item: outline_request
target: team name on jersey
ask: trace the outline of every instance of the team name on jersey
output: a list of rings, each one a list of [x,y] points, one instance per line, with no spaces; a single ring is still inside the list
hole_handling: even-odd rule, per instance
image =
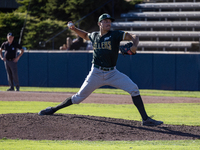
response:
[[[107,41],[99,43],[94,43],[94,47],[93,45],[94,49],[106,49],[111,50],[111,41]]]

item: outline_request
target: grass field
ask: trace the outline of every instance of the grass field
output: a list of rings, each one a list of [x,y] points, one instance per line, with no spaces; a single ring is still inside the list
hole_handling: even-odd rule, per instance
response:
[[[45,141],[47,140],[36,141],[15,139],[15,140],[4,138],[0,140],[0,150],[27,150],[27,149],[31,150],[52,149],[59,150],[63,149],[72,150],[109,150],[116,149],[123,150],[127,149],[146,150],[187,150],[196,150],[200,149],[200,140],[191,140],[169,141]],[[154,117],[158,119],[162,119],[165,123],[170,124],[200,125],[200,103],[194,103],[192,104],[146,104],[145,106],[147,110],[150,114],[160,114]],[[66,110],[60,110],[59,113],[66,113],[87,115],[100,116],[111,117],[116,118],[129,119],[140,120],[140,117],[133,105],[129,105],[93,104],[83,104],[79,105],[73,106]],[[58,103],[42,102],[26,102],[14,101],[16,102],[1,101],[0,97],[0,114],[7,113],[36,113],[43,108],[49,105],[54,105]],[[200,92],[174,91],[148,90],[141,90],[141,95],[151,95],[168,96],[191,97],[195,97],[200,98]],[[48,88],[26,87],[22,87],[20,91],[35,91],[58,92],[77,92],[79,89],[61,88]],[[109,90],[105,89],[99,89],[94,92],[100,93],[113,94],[127,94],[120,90],[113,89]],[[9,87],[0,87],[0,91],[4,91]]]
[[[166,104],[163,103],[159,104],[145,104],[145,107],[149,115],[151,116],[153,115],[155,119],[161,120],[165,122],[165,124],[182,125],[182,124],[187,125],[192,125],[199,126],[200,124],[200,104],[192,103],[188,103],[186,104],[182,103]],[[121,105],[109,104],[93,104],[83,103],[79,105],[73,105],[69,107],[66,109],[62,109],[58,111],[58,113],[69,114],[87,115],[94,116],[99,116],[106,117],[123,119],[141,121],[141,118],[135,106],[126,104]],[[48,106],[55,106],[60,103],[52,102],[40,102],[32,101],[34,102],[26,101],[1,101],[0,106],[0,114],[17,113],[37,113]]]
[[[40,141],[20,140],[1,139],[3,140],[0,140],[0,150],[52,150],[199,150],[200,140],[190,141],[186,140],[178,141],[45,141],[47,140]]]
[[[146,96],[159,96],[176,97],[185,97],[200,98],[200,92],[198,91],[179,91],[161,90],[145,90],[141,89],[140,91],[141,95]],[[21,87],[20,90],[23,91],[35,91],[52,92],[74,92],[74,93],[78,92],[79,88],[61,88],[43,87]],[[126,95],[128,95],[128,93],[120,89],[112,89],[98,88],[100,89],[96,89],[93,93],[111,94]],[[0,91],[6,91],[7,88],[8,90],[8,86],[0,86]]]

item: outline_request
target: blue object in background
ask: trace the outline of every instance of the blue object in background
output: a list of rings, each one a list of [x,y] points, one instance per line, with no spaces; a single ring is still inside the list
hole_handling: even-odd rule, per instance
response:
[[[142,53],[138,53],[134,55],[129,56],[129,55],[124,56],[120,54],[117,63],[117,69],[128,76],[138,85],[139,89],[150,89],[167,90],[200,91],[200,54],[182,53],[179,54],[175,53]],[[89,51],[83,52],[45,51],[25,51],[23,55],[20,59],[18,63],[18,71],[20,83],[21,86],[52,87],[76,87],[80,88],[91,68],[92,55]],[[0,85],[8,85],[6,72],[3,61],[0,61]],[[108,85],[103,87],[109,87]]]

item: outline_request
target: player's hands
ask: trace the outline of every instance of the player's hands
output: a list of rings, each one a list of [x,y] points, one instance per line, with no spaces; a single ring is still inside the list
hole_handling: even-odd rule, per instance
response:
[[[75,30],[75,26],[72,21],[69,21],[67,25],[69,29],[74,30]]]
[[[14,57],[13,62],[18,62],[19,58],[19,57],[15,58]]]
[[[134,46],[130,47],[130,50],[133,51],[131,52],[135,54],[137,49],[137,47],[133,45]]]
[[[123,55],[135,55],[136,54],[136,50],[137,48],[132,42],[128,42],[130,43],[127,43],[124,45],[119,46],[119,49]]]
[[[2,61],[6,61],[6,58],[1,58]]]

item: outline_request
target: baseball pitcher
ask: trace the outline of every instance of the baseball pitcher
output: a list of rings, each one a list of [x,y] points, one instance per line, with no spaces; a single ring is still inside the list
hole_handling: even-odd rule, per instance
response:
[[[58,110],[73,104],[78,104],[88,97],[94,90],[105,85],[107,85],[127,91],[131,96],[132,100],[134,104],[138,110],[142,118],[142,125],[151,126],[156,126],[164,123],[161,121],[157,121],[149,117],[146,112],[143,102],[141,98],[139,90],[137,85],[126,75],[117,70],[116,63],[118,58],[119,48],[123,54],[132,55],[136,53],[137,46],[139,42],[139,39],[136,35],[132,35],[126,32],[118,30],[114,31],[110,31],[111,23],[115,20],[108,14],[102,14],[98,20],[99,32],[95,32],[89,33],[76,27],[72,21],[68,22],[68,27],[76,33],[81,37],[86,40],[90,40],[92,42],[94,50],[93,53],[92,65],[91,70],[86,78],[79,91],[75,94],[68,98],[60,104],[54,107],[48,107],[45,109],[40,111],[38,115],[52,115]],[[124,40],[133,42],[130,44],[128,44],[120,48],[120,41]]]

